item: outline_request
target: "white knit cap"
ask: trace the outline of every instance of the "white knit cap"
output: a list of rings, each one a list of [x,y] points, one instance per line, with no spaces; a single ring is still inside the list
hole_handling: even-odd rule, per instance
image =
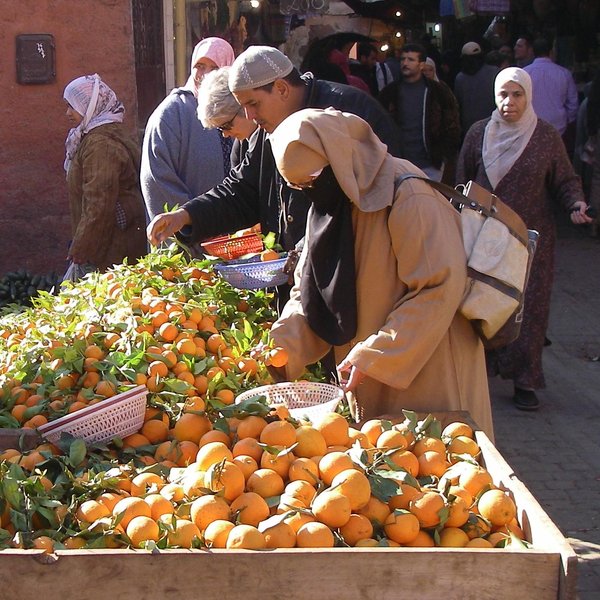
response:
[[[251,46],[237,57],[230,69],[228,84],[232,92],[258,88],[285,77],[294,70],[293,63],[281,52],[275,48],[267,46]]]
[[[461,51],[461,55],[477,55],[482,53],[481,46],[477,43],[472,41],[464,44]]]

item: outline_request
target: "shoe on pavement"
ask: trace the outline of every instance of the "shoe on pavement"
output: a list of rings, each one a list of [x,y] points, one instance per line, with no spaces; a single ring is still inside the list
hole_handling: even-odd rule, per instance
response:
[[[515,388],[515,393],[514,391],[513,401],[517,409],[527,411],[535,411],[539,408],[540,404],[539,400],[537,396],[533,390],[526,390],[519,388]]]

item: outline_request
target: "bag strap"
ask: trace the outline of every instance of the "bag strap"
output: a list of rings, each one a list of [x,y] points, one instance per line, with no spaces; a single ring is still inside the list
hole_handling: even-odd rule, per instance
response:
[[[478,192],[478,199],[465,195],[458,190],[446,184],[412,173],[408,173],[398,176],[395,180],[395,192],[405,180],[413,178],[424,181],[447,198],[459,212],[465,207],[478,212],[489,218],[494,218],[499,220],[507,226],[511,233],[525,245],[528,246],[528,232],[525,224],[519,215],[492,193],[471,181],[463,187],[467,190],[473,188],[473,192]]]
[[[418,179],[425,182],[448,198],[455,208],[460,211],[463,206],[473,204],[472,209],[477,210],[480,205],[476,202],[471,203],[470,199],[454,188],[446,184],[419,175],[417,174],[408,173],[397,176],[395,180],[395,192],[405,180],[413,178]],[[485,210],[483,206],[481,208]]]

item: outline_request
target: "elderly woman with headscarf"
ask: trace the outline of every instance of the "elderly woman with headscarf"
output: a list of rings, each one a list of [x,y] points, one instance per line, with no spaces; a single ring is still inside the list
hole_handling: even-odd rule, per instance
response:
[[[182,205],[221,182],[230,169],[231,142],[217,131],[204,129],[197,116],[197,102],[198,88],[204,76],[211,71],[232,64],[235,58],[233,49],[227,41],[216,37],[210,37],[199,42],[194,49],[191,61],[191,73],[185,86],[173,90],[154,111],[147,123],[143,142],[141,176],[142,191],[150,219],[163,212],[165,206]]]
[[[339,372],[347,379],[344,387],[355,395],[354,415],[361,420],[387,414],[401,415],[402,408],[424,412],[466,410],[491,437],[493,433],[483,347],[471,324],[457,312],[466,286],[466,262],[458,213],[446,199],[421,180],[409,179],[400,183],[402,174],[424,174],[408,161],[392,157],[365,121],[354,115],[333,110],[304,109],[286,118],[269,137],[279,172],[290,187],[303,189],[310,201],[305,244],[297,267],[292,295],[272,329],[273,340],[288,351],[289,361],[279,378],[296,379],[305,366],[319,360],[333,347]]]
[[[64,91],[64,99],[67,104],[66,115],[72,125],[66,140],[66,157],[64,165],[66,171],[73,237],[67,257],[75,264],[86,268],[103,270],[127,257],[130,261],[143,256],[146,252],[144,204],[139,190],[139,172],[140,154],[139,147],[122,125],[125,110],[112,89],[102,81],[99,75],[95,74],[77,78],[68,84]]]
[[[523,69],[511,67],[503,70],[496,76],[494,89],[497,108],[489,118],[475,123],[468,131],[459,158],[457,170],[457,181],[462,183],[472,180],[494,193],[519,214],[529,228],[537,230],[540,236],[531,271],[525,298],[525,307],[520,336],[517,340],[506,347],[487,354],[489,373],[514,381],[514,404],[520,410],[536,410],[540,403],[534,390],[546,387],[542,365],[542,352],[549,315],[551,290],[553,278],[555,233],[554,208],[559,205],[570,212],[572,222],[579,224],[591,221],[584,213],[587,208],[579,179],[573,169],[560,136],[552,126],[537,117],[532,106],[532,86],[530,77]]]
[[[231,166],[235,167],[242,161],[248,148],[249,139],[257,128],[256,122],[246,118],[244,111],[231,92],[228,85],[229,67],[223,67],[206,75],[201,84],[198,99],[198,117],[205,129],[217,129],[226,138],[234,139],[231,157]]]

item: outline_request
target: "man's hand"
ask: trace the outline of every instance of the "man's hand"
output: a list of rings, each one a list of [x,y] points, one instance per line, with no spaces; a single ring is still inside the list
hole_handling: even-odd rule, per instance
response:
[[[275,383],[285,382],[287,379],[286,371],[285,367],[276,367],[269,365],[267,369],[272,378]]]
[[[347,379],[343,379],[339,382],[342,388],[345,392],[355,391],[357,387],[361,384],[366,376],[366,374],[359,370],[347,360],[345,359],[337,366],[337,370],[341,373],[348,373]]]
[[[147,237],[150,243],[156,246],[163,242],[168,238],[171,237],[185,226],[191,224],[191,219],[189,213],[184,209],[179,209],[173,212],[158,214],[147,227]]]

